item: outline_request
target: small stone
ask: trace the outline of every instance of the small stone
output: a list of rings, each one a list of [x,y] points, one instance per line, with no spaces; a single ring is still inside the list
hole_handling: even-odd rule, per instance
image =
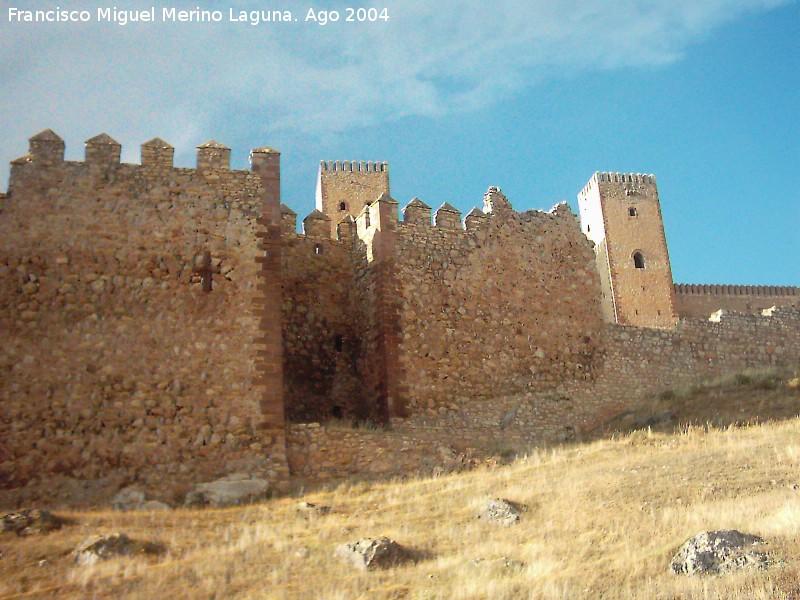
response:
[[[496,522],[502,525],[508,526],[517,523],[520,519],[520,513],[525,507],[503,498],[492,498],[486,502],[478,518]]]
[[[353,543],[338,546],[335,551],[335,556],[339,557],[356,569],[364,571],[390,568],[414,559],[414,553],[391,539],[383,537],[373,539],[365,538]]]
[[[322,505],[317,505],[312,503],[306,502],[300,502],[297,509],[308,517],[314,517],[325,516],[331,512],[331,507]]]

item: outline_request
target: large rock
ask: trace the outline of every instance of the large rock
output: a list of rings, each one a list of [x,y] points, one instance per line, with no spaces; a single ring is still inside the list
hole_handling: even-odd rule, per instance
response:
[[[146,493],[142,490],[136,487],[131,486],[123,489],[112,499],[111,503],[114,510],[126,511],[135,510],[148,510],[152,511],[161,510],[169,510],[170,506],[160,501],[150,500],[146,500]]]
[[[164,552],[165,548],[163,544],[145,541],[133,540],[123,533],[106,536],[92,536],[79,545],[74,552],[76,564],[84,566],[95,564],[102,561],[121,556],[156,555]]]
[[[187,495],[185,499],[185,506],[201,506],[226,507],[252,503],[265,499],[268,495],[269,489],[269,484],[265,479],[253,478],[246,475],[234,474],[213,482],[197,484]]]
[[[22,511],[5,514],[0,521],[0,531],[16,533],[19,536],[24,536],[48,532],[60,529],[63,525],[68,524],[68,520],[57,516],[45,510],[33,509],[23,509]]]
[[[716,531],[706,531],[699,533],[685,542],[672,559],[671,570],[677,574],[719,574],[728,573],[745,568],[765,568],[768,563],[767,554],[756,549],[763,541],[761,537],[742,533],[736,530],[720,530]]]
[[[365,538],[352,543],[338,546],[335,551],[335,555],[344,560],[353,567],[363,571],[390,568],[414,559],[415,555],[411,550],[386,537],[373,538]]]
[[[496,522],[502,525],[508,526],[517,523],[520,519],[520,513],[525,507],[509,500],[501,498],[492,498],[486,502],[478,516],[479,519]]]

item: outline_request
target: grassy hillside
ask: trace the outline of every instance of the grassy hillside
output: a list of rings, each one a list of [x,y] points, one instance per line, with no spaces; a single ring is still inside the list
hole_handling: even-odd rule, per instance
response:
[[[59,513],[74,519],[76,524],[46,536],[20,537],[0,535],[0,598],[300,598],[343,599],[455,598],[459,599],[596,598],[713,598],[800,599],[800,418],[721,428],[687,425],[691,419],[673,418],[678,432],[636,431],[582,445],[535,452],[508,465],[486,467],[458,475],[373,485],[357,484],[240,509],[143,513],[87,512]],[[689,578],[668,572],[671,556],[686,539],[703,529],[733,528],[763,536],[775,563],[769,570],[719,577]],[[357,573],[332,556],[337,544],[385,534],[427,556],[418,563],[381,572]],[[159,559],[113,560],[94,567],[74,567],[70,551],[89,534],[118,532],[137,538],[165,542],[170,551]],[[500,496],[528,506],[518,524],[504,527],[475,518],[486,498]],[[751,393],[750,406],[779,391],[783,402],[800,413],[800,391],[785,384],[764,390],[751,381],[726,388],[736,394]],[[300,500],[331,506],[332,514],[310,519],[297,509]],[[684,399],[677,394],[658,399],[677,413]],[[524,568],[510,568],[491,560],[504,557],[524,562]],[[725,381],[697,393],[724,396]]]

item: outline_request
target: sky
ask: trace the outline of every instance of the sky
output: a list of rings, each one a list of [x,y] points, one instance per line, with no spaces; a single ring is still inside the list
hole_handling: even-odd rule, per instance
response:
[[[415,195],[435,208],[447,201],[465,213],[479,205],[488,186],[500,186],[517,210],[546,209],[565,199],[577,211],[576,195],[596,170],[656,174],[675,282],[800,286],[800,6],[797,0],[496,0],[492,3],[469,0],[385,0],[374,3],[232,0],[227,2],[33,1],[0,0],[0,164],[0,191],[7,188],[8,162],[27,153],[27,138],[48,127],[65,138],[67,159],[82,160],[85,140],[104,131],[122,144],[124,162],[139,162],[139,145],[157,135],[175,146],[176,166],[194,167],[195,147],[213,138],[232,148],[232,168],[245,169],[250,148],[267,145],[282,151],[282,199],[302,217],[313,209],[316,176],[320,159],[388,161],[392,196],[403,206]],[[86,11],[89,22],[20,22],[12,17],[21,10],[55,10]],[[97,8],[127,11],[154,8],[156,22],[104,21]],[[220,22],[176,22],[164,18],[164,9],[220,11]],[[254,24],[239,13],[264,10],[291,11],[291,21]],[[347,8],[376,8],[379,20],[347,22]],[[323,10],[339,12],[339,21],[322,24]]]

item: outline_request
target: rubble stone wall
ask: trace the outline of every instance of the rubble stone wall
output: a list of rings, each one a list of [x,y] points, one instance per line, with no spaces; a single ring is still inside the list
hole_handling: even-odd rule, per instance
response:
[[[48,161],[34,155],[14,162],[8,196],[0,206],[0,326],[0,488],[12,488],[47,475],[62,475],[86,480],[107,477],[164,487],[209,478],[238,468],[260,473],[278,483],[289,476],[280,450],[271,461],[271,442],[260,434],[259,392],[252,382],[255,375],[253,343],[259,327],[251,306],[255,291],[260,179],[249,171],[231,171],[221,162],[204,169],[177,169],[167,165],[120,164],[100,151],[88,152],[88,162],[64,162],[53,152]],[[213,291],[203,292],[198,271],[203,252],[210,251]]]
[[[409,414],[435,414],[439,408],[449,406],[460,397],[485,398],[553,385],[562,379],[590,377],[602,345],[599,283],[591,243],[581,234],[576,218],[565,204],[548,213],[535,211],[517,213],[510,209],[492,214],[466,230],[434,227],[427,223],[400,223],[397,230],[396,269],[400,292],[400,361],[406,372]]]
[[[767,316],[728,314],[719,323],[696,319],[680,321],[674,330],[643,328],[610,324],[604,326],[604,357],[593,381],[564,381],[551,387],[527,389],[523,392],[475,398],[465,395],[439,407],[434,414],[418,414],[406,419],[392,419],[391,430],[384,432],[340,431],[336,428],[307,425],[289,432],[289,459],[293,471],[307,483],[340,481],[355,476],[393,476],[407,474],[409,467],[421,473],[430,472],[431,466],[458,468],[462,455],[523,452],[532,447],[566,442],[590,435],[607,420],[641,401],[667,390],[677,390],[714,377],[740,372],[745,369],[785,365],[800,366],[800,310],[784,307]]]
[[[800,288],[787,286],[707,285],[674,284],[676,306],[679,316],[689,318],[707,318],[713,313],[721,309],[732,311],[755,314],[773,306],[786,306],[800,308]]]

